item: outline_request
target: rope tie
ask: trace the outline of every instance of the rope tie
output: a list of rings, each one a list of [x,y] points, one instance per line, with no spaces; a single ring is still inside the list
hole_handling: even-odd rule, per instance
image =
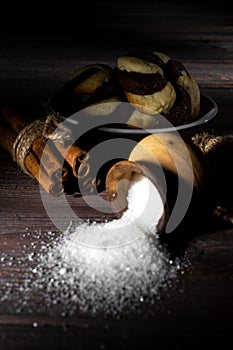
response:
[[[59,118],[54,115],[48,115],[45,120],[37,119],[23,129],[21,131],[18,135],[14,143],[12,153],[13,158],[24,172],[29,175],[32,176],[28,171],[24,164],[25,163],[25,159],[30,150],[30,149],[36,138],[41,137],[47,140],[50,139],[62,143],[73,142],[71,130],[59,122]]]

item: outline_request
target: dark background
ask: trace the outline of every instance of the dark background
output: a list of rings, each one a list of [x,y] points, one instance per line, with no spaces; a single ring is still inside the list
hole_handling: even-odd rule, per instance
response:
[[[136,1],[128,0],[110,1],[104,0],[93,3],[89,1],[68,1],[19,1],[14,3],[8,2],[1,3],[1,16],[0,27],[2,35],[16,36],[20,35],[33,36],[37,37],[41,36],[45,37],[49,35],[75,37],[81,40],[87,36],[92,43],[97,42],[98,44],[104,41],[109,40],[137,40],[143,39],[135,34],[148,30],[150,26],[158,29],[157,36],[161,28],[162,32],[173,20],[172,11],[179,11],[181,17],[185,17],[185,21],[187,24],[196,16],[196,24],[200,23],[232,25],[232,12],[230,8],[230,1],[225,0],[218,2],[197,0],[193,1],[175,0],[177,1],[167,0],[162,1],[154,0]],[[147,20],[147,25],[145,25],[145,17]],[[123,30],[127,27],[127,33]],[[158,16],[155,15],[158,10]],[[107,28],[111,28],[110,32]]]
[[[21,96],[21,87],[28,91],[28,107],[41,103],[64,83],[71,72],[84,63],[100,62],[114,64],[116,57],[135,49],[151,48],[160,51],[181,60],[200,59],[199,51],[201,47],[204,57],[215,50],[216,58],[220,60],[225,51],[228,57],[230,53],[227,47],[218,47],[220,32],[224,28],[223,36],[229,38],[229,29],[232,24],[232,14],[229,1],[224,0],[219,3],[202,1],[166,0],[152,0],[136,1],[126,0],[112,1],[102,0],[93,3],[89,1],[68,1],[29,1],[5,2],[1,4],[0,19],[0,55],[4,63],[0,68],[0,79],[2,86],[0,93],[0,102],[9,99],[9,91],[4,90],[4,85],[12,85],[11,101],[25,105],[25,96]],[[47,75],[47,82],[42,91],[42,79],[41,74]],[[13,83],[12,69],[21,74]],[[41,64],[41,73],[36,72],[36,64]],[[67,65],[61,68],[61,61],[67,59]]]

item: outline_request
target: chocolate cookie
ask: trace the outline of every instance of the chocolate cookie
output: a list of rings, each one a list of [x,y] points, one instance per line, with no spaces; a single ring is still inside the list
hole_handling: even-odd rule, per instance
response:
[[[91,64],[81,67],[70,75],[69,79],[63,86],[61,90],[54,98],[52,102],[56,109],[65,116],[68,116],[89,106],[94,106],[88,111],[92,114],[104,113],[104,109],[97,110],[97,107],[105,102],[120,101],[122,93],[120,91],[116,82],[114,71],[109,65],[98,63],[96,64]]]
[[[111,80],[111,74],[112,70],[110,66],[106,64],[92,64],[81,67],[70,75],[69,79],[64,86],[64,90],[69,90],[76,94],[76,95],[85,94],[89,95],[94,93],[99,87]]]
[[[135,52],[129,55],[119,57],[117,61],[117,78],[129,102],[133,103],[142,113],[151,114],[159,114],[163,116],[174,125],[179,125],[193,120],[198,116],[200,109],[200,92],[199,87],[196,81],[189,73],[185,67],[181,62],[172,59],[164,53],[148,50]]]
[[[170,82],[165,80],[163,74],[163,70],[158,65],[136,57],[124,56],[120,56],[117,61],[118,74],[117,75],[119,82],[127,97],[128,101],[136,105],[141,112],[148,114],[152,114],[165,113],[169,112],[174,103],[176,96],[175,90]]]
[[[128,127],[133,128],[153,129],[157,128],[159,124],[159,120],[154,115],[146,114],[143,113],[136,109],[135,109],[130,116],[127,121],[127,123]]]

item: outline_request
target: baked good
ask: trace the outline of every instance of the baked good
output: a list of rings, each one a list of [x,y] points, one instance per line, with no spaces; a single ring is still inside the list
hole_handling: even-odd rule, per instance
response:
[[[154,128],[161,127],[167,127],[167,121],[176,126],[191,122],[199,116],[200,110],[200,90],[197,82],[187,69],[182,62],[173,59],[164,53],[151,50],[133,51],[129,54],[118,57],[115,67],[102,63],[95,63],[86,65],[71,73],[68,79],[59,92],[50,101],[54,109],[62,115],[66,117],[84,109],[87,114],[93,116],[105,116],[110,115],[116,119],[116,123],[121,122],[131,127]],[[112,114],[119,104],[114,102],[129,102],[133,109],[128,112],[123,108],[120,113]]]
[[[196,81],[189,73],[186,67],[180,61],[174,60],[162,52],[148,50],[135,52],[127,55],[121,56],[117,59],[117,79],[128,101],[136,106],[142,113],[154,115],[158,114],[163,116],[175,126],[193,121],[199,115],[200,109],[200,90]]]
[[[137,109],[135,109],[129,117],[127,121],[127,123],[128,127],[133,128],[153,129],[154,129],[158,128],[159,120],[152,115],[148,114],[146,114],[141,112]]]
[[[64,89],[68,89],[77,95],[85,94],[89,95],[94,93],[98,88],[104,84],[110,82],[112,75],[112,68],[106,64],[98,63],[96,64],[91,64],[80,67],[79,69],[70,74],[67,82],[64,86]]]
[[[88,109],[88,113],[94,115],[105,114],[109,114],[109,103],[108,108],[104,109],[102,105],[106,102],[120,102],[122,93],[119,89],[118,85],[115,80],[114,70],[108,64],[96,63],[93,64],[85,65],[72,73],[62,88],[53,98],[50,102],[55,110],[58,110],[60,114],[66,117],[71,115],[90,106],[94,107]]]

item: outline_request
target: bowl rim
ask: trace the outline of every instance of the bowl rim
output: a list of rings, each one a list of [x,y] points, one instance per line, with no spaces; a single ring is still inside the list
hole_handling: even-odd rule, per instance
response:
[[[116,134],[121,135],[121,134],[135,135],[135,136],[140,135],[145,135],[149,133],[151,134],[165,132],[171,132],[189,129],[197,126],[202,125],[208,122],[214,118],[218,112],[218,106],[214,99],[205,93],[201,92],[200,97],[201,105],[200,117],[191,122],[176,126],[167,127],[149,128],[129,128],[121,127],[119,122],[119,127],[115,127],[117,123],[107,123],[96,128],[99,131],[112,134]],[[63,121],[68,120],[71,124],[76,125],[78,119],[71,117],[76,115],[76,113],[72,114],[69,116],[65,116],[56,111],[52,103],[52,100],[55,95],[52,95],[48,100],[46,105],[46,109],[48,113],[58,114],[60,119]],[[203,111],[203,104],[205,108],[207,103],[209,105],[208,110],[203,114],[201,114]]]
[[[155,128],[157,129],[145,128],[141,129],[119,128],[109,126],[101,126],[97,129],[105,132],[121,134],[132,134],[138,135],[142,134],[168,132],[183,130],[195,127],[204,124],[208,122],[214,118],[218,112],[218,108],[217,104],[213,99],[213,98],[208,95],[204,93],[201,93],[201,94],[202,101],[204,97],[209,103],[210,101],[212,109],[211,107],[208,111],[208,112],[203,115],[194,121],[189,123],[183,124],[182,125],[165,128]]]

